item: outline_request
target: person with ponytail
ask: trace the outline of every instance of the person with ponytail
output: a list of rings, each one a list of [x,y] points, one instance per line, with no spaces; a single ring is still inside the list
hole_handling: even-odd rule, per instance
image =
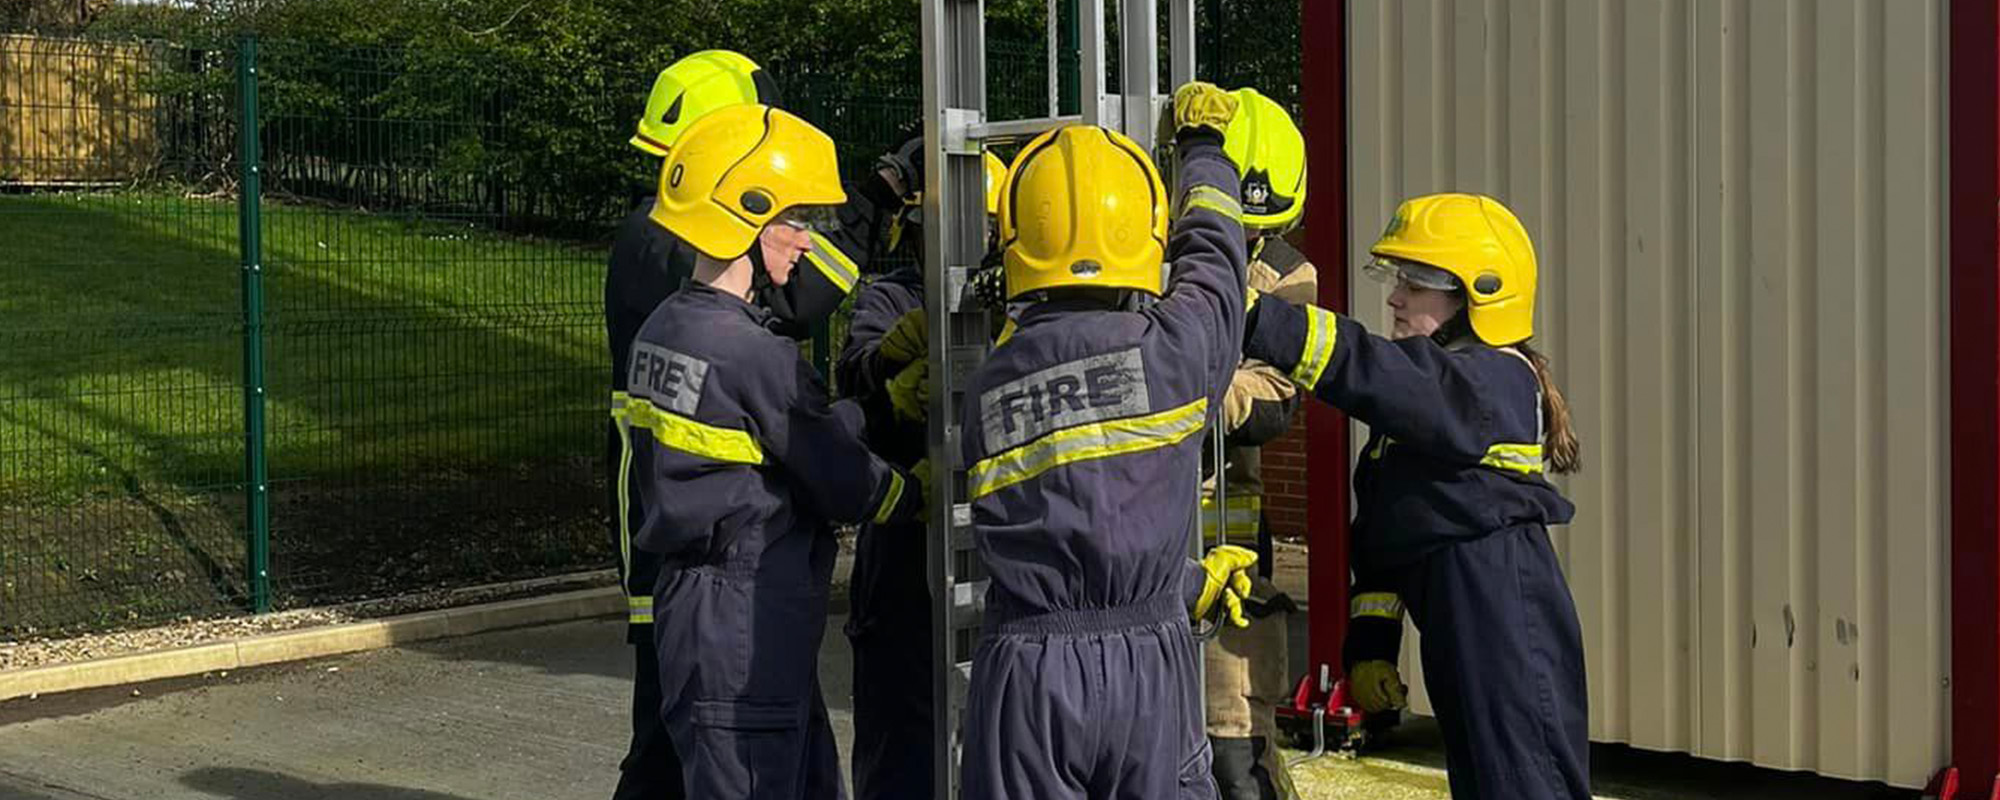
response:
[[[1357,510],[1351,540],[1354,587],[1344,659],[1355,698],[1369,712],[1401,707],[1405,690],[1394,666],[1406,609],[1423,638],[1422,660],[1427,688],[1445,741],[1449,782],[1455,799],[1586,800],[1589,796],[1587,700],[1582,639],[1575,608],[1548,537],[1547,526],[1569,523],[1575,510],[1546,477],[1580,469],[1580,447],[1549,360],[1531,344],[1537,269],[1531,238],[1512,212],[1491,197],[1449,192],[1404,201],[1372,250],[1367,272],[1391,283],[1392,327],[1387,337],[1371,333],[1356,321],[1315,306],[1296,306],[1274,297],[1251,297],[1244,355],[1272,364],[1313,395],[1367,424],[1371,433],[1353,477]]]

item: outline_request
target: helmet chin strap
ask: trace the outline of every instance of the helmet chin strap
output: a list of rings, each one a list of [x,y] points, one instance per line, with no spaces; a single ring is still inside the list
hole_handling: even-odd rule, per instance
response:
[[[1463,305],[1456,314],[1430,334],[1430,338],[1440,346],[1448,348],[1452,345],[1475,334],[1470,322],[1469,313],[1469,304]]]
[[[771,295],[782,293],[769,291],[776,286],[771,281],[767,269],[761,242],[753,241],[747,255],[752,267],[751,282],[752,302],[766,302]]]
[[[770,279],[761,243],[754,243],[747,255],[752,265],[751,302],[770,310],[770,316],[765,326],[778,334],[795,339],[802,339],[811,335],[811,326],[799,320],[799,313],[792,305],[789,295]]]

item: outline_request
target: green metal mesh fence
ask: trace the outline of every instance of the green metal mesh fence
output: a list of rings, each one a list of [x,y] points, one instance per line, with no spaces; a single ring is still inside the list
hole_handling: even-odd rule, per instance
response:
[[[599,464],[608,368],[601,315],[603,266],[611,227],[653,181],[657,162],[625,147],[623,125],[639,113],[651,76],[633,75],[582,138],[548,120],[547,100],[488,54],[343,47],[280,40],[170,43],[0,35],[0,441],[0,639],[149,623],[177,617],[309,604],[613,565]],[[878,155],[918,131],[918,85],[860,86],[844,75],[778,71],[790,107],[834,137],[848,179],[864,176]],[[1049,96],[1045,42],[989,42],[989,112],[995,119],[1045,115]],[[844,337],[843,318],[813,344],[822,360]]]
[[[181,46],[0,36],[0,177],[11,189],[0,197],[0,236],[7,266],[0,268],[0,631],[97,627],[243,607],[246,595],[241,477],[241,322],[237,287],[237,214],[217,177],[230,173],[228,144],[235,135],[234,103],[195,88],[205,70],[229,67],[227,52]],[[115,191],[91,190],[109,185],[144,187]]]

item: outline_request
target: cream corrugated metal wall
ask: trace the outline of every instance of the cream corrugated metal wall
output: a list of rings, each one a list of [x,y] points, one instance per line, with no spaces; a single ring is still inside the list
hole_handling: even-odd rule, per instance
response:
[[[1358,264],[1400,197],[1443,190],[1485,191],[1510,203],[1536,238],[1543,269],[1537,341],[1552,352],[1586,447],[1586,471],[1562,484],[1580,508],[1574,524],[1554,532],[1586,633],[1593,739],[1915,787],[1948,761],[1944,258],[1944,4],[1935,0],[1353,0],[1350,4],[1350,264]],[[1358,316],[1381,330],[1384,288],[1349,269]]]

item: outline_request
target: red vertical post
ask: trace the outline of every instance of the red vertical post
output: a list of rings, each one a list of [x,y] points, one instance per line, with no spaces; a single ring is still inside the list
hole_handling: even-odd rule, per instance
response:
[[[1304,220],[1305,254],[1320,269],[1319,305],[1341,312],[1348,311],[1347,224],[1346,0],[1302,0],[1300,38],[1302,51],[1300,84],[1311,189]],[[1348,426],[1346,416],[1323,404],[1308,401],[1307,512],[1311,617],[1309,621],[1309,672],[1316,680],[1324,668],[1337,677],[1341,668],[1341,649],[1346,629],[1349,576],[1348,551],[1350,508]]]
[[[1993,0],[1952,0],[1949,30],[1949,274],[1950,358],[1952,758],[1959,770],[1962,796],[1987,798],[2000,767],[2000,280],[2000,9]]]

